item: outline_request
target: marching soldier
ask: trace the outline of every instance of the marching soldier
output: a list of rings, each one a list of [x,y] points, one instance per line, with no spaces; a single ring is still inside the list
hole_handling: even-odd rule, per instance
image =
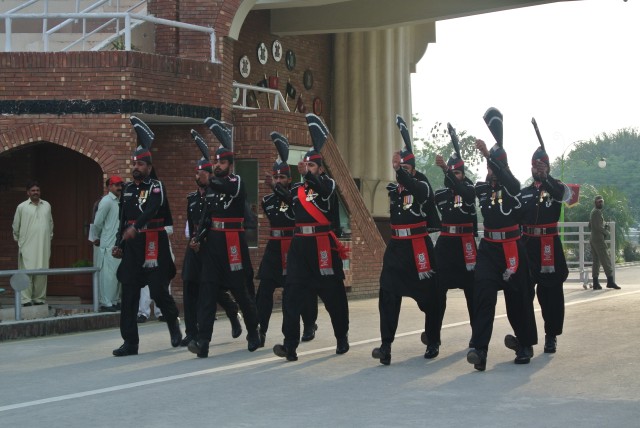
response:
[[[478,182],[475,187],[484,221],[484,237],[479,243],[474,281],[474,313],[472,329],[472,341],[475,348],[468,352],[467,361],[480,371],[485,371],[488,348],[492,332],[498,291],[503,289],[508,318],[517,338],[517,344],[510,343],[511,334],[505,337],[505,346],[516,349],[515,364],[528,364],[533,354],[533,347],[537,342],[537,336],[533,303],[534,289],[530,279],[527,255],[523,244],[520,239],[520,223],[523,207],[520,201],[520,184],[508,168],[506,153],[502,147],[502,115],[496,108],[490,108],[485,114],[484,118],[497,142],[489,151],[482,140],[476,140],[476,147],[487,160],[488,173],[486,182]]]
[[[308,114],[307,119],[315,149],[306,152],[304,160],[297,165],[305,182],[294,185],[290,193],[296,228],[287,257],[287,272],[283,298],[283,323],[284,343],[275,345],[272,351],[278,356],[294,362],[298,359],[296,351],[300,338],[300,314],[309,300],[310,293],[317,292],[329,313],[337,342],[336,354],[343,354],[349,351],[348,335],[349,321],[348,305],[344,283],[344,275],[341,258],[346,258],[346,252],[334,231],[339,229],[339,209],[335,181],[325,173],[322,158],[319,151],[326,140],[328,133],[324,125],[316,115]]]
[[[560,181],[550,176],[550,163],[541,138],[541,146],[533,153],[531,173],[534,181],[531,185],[523,189],[521,193],[521,199],[524,206],[524,216],[522,225],[525,245],[528,253],[531,273],[533,283],[537,285],[537,296],[541,309],[544,322],[545,336],[544,353],[556,353],[557,336],[562,334],[565,309],[564,304],[563,284],[569,273],[563,249],[562,243],[558,234],[558,221],[560,216],[562,203],[569,194],[570,190]],[[534,119],[534,127],[538,130]]]
[[[154,135],[147,125],[135,116],[131,116],[131,121],[138,136],[139,145],[134,153],[133,160],[133,181],[126,183],[122,191],[120,206],[121,211],[120,242],[113,250],[114,257],[122,258],[117,273],[118,280],[122,283],[122,305],[120,323],[120,331],[125,344],[113,351],[113,355],[118,357],[138,354],[139,338],[137,324],[137,314],[141,288],[149,284],[150,295],[165,317],[170,334],[172,347],[178,347],[182,339],[178,318],[179,312],[173,298],[168,291],[169,282],[175,275],[175,266],[172,259],[163,214],[169,215],[165,186],[158,180],[150,178],[152,170],[152,161],[150,149]]]
[[[272,166],[272,176],[268,176],[266,181],[273,188],[273,193],[264,196],[262,200],[262,208],[270,223],[270,235],[259,269],[258,276],[260,280],[256,301],[260,323],[260,330],[261,344],[264,345],[271,315],[273,306],[273,294],[276,288],[284,288],[287,269],[287,255],[295,229],[295,216],[290,203],[291,173],[288,163],[288,142],[284,136],[273,131],[271,135],[280,156]],[[305,305],[301,313],[304,326],[301,341],[310,341],[315,337],[317,313],[317,297],[315,293],[309,293],[309,304]],[[278,194],[285,194],[285,198]]]
[[[214,175],[209,182],[211,192],[207,193],[205,217],[211,221],[205,242],[200,244],[203,255],[198,304],[197,318],[198,330],[197,337],[188,344],[189,351],[196,354],[200,358],[208,358],[209,344],[211,340],[219,290],[228,288],[242,310],[247,331],[248,351],[253,352],[261,346],[258,331],[258,321],[255,302],[249,293],[246,284],[247,276],[245,270],[249,255],[243,227],[246,193],[244,183],[240,176],[231,173],[231,166],[234,160],[234,153],[230,150],[231,144],[230,130],[214,119],[208,118],[204,121],[223,145],[216,151],[213,169]],[[204,231],[201,223],[198,229]]]
[[[446,163],[441,155],[436,155],[436,165],[443,169],[445,188],[435,192],[435,200],[442,217],[442,228],[435,247],[440,289],[440,317],[439,328],[441,328],[446,308],[447,289],[459,288],[463,290],[471,323],[473,326],[473,289],[474,275],[477,253],[475,238],[477,234],[477,218],[475,204],[475,189],[473,183],[465,175],[464,162],[460,155],[455,131],[449,124],[449,130],[454,145],[455,151]]]
[[[405,122],[397,115],[397,123],[403,134],[406,148],[392,155],[392,166],[396,173],[397,183],[390,183],[387,187],[390,199],[390,219],[392,236],[384,254],[380,283],[379,298],[380,328],[382,342],[381,346],[373,349],[372,357],[387,366],[391,361],[391,348],[398,325],[402,296],[412,297],[425,314],[425,332],[427,347],[424,357],[428,359],[435,358],[439,353],[440,339],[438,299],[438,287],[432,241],[428,234],[428,228],[438,228],[440,224],[436,217],[435,224],[429,224],[428,212],[434,203],[433,190],[426,176],[415,169],[415,160]]]
[[[185,327],[185,338],[181,341],[181,346],[188,346],[191,340],[195,339],[197,334],[197,306],[200,283],[200,276],[202,269],[202,254],[200,250],[201,243],[198,238],[200,222],[204,215],[207,191],[213,170],[208,148],[202,137],[198,135],[196,131],[192,130],[191,134],[204,155],[197,163],[195,181],[199,189],[187,195],[187,225],[189,244],[186,250],[182,269]],[[232,329],[232,337],[237,339],[242,333],[242,327],[238,317],[238,306],[227,291],[219,289],[217,297],[219,303],[225,311],[230,321]],[[208,228],[211,220],[205,218],[203,232]]]

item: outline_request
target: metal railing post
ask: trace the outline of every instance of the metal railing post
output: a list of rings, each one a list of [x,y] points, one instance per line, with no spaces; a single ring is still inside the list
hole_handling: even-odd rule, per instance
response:
[[[22,308],[21,299],[21,292],[19,291],[14,290],[14,294],[15,312],[15,319],[17,320],[21,320],[21,306]]]
[[[92,288],[93,308],[94,312],[98,312],[99,310],[99,292],[98,288],[99,282],[99,271],[95,271],[92,275]]]
[[[12,35],[12,31],[11,26],[12,22],[11,18],[7,17],[5,19],[5,52],[11,52],[12,50],[11,41]]]
[[[131,17],[129,13],[128,12],[125,16],[125,50],[130,52],[131,48]]]

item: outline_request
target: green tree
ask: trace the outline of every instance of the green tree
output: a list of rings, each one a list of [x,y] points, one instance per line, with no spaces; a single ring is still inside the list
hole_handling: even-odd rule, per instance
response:
[[[606,186],[618,189],[626,198],[629,204],[628,208],[636,223],[640,221],[640,186],[636,186],[640,179],[640,170],[637,166],[640,162],[640,134],[637,129],[623,128],[614,133],[603,133],[592,140],[579,143],[565,156],[564,165],[564,181],[568,183],[589,184],[599,189]],[[562,175],[562,158],[557,158],[552,165],[552,176],[560,178]],[[606,160],[606,168],[598,168],[598,161],[603,158]]]
[[[436,122],[427,133],[421,125],[421,119],[415,114],[412,119],[413,121],[414,139],[414,154],[416,158],[416,168],[431,179],[442,178],[442,170],[434,164],[436,155],[440,154],[447,160],[454,151],[450,136],[446,125],[441,122]],[[476,138],[463,130],[456,130],[458,136],[461,155],[465,163],[465,173],[472,181],[476,181],[472,171],[475,167],[481,163],[483,159],[482,155],[475,149],[475,142]],[[433,183],[433,185],[438,188],[438,182]]]

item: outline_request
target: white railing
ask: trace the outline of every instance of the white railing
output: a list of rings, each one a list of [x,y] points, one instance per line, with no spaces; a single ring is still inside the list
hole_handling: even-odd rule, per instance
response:
[[[99,312],[98,273],[101,269],[98,267],[84,267],[82,268],[61,268],[39,269],[31,269],[9,270],[0,271],[0,277],[12,276],[20,274],[33,275],[67,275],[92,274],[92,285],[93,307],[94,312]],[[14,289],[15,315],[15,320],[21,320],[21,293],[22,289]]]
[[[272,89],[260,86],[256,86],[233,82],[234,91],[236,90],[240,91],[239,97],[237,102],[234,102],[233,108],[244,109],[248,110],[251,109],[261,108],[256,96],[256,102],[258,107],[251,107],[247,105],[247,98],[250,93],[266,93],[269,107],[279,111],[280,107],[284,111],[289,112],[290,108],[285,101],[280,91],[276,89]],[[271,105],[271,100],[270,95],[274,95],[273,102],[273,108]]]
[[[206,27],[185,23],[128,12],[116,12],[112,13],[49,13],[27,14],[0,14],[0,19],[5,20],[5,31],[6,35],[5,44],[5,52],[12,52],[12,23],[14,20],[35,19],[60,19],[103,20],[124,20],[124,29],[116,32],[112,38],[124,36],[124,50],[131,51],[131,31],[132,25],[142,22],[147,22],[209,34],[211,55],[210,62],[217,63],[215,47],[216,38],[214,28]]]

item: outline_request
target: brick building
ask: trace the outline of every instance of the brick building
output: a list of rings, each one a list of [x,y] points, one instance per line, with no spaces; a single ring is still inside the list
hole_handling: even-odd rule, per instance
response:
[[[376,294],[384,243],[374,221],[385,231],[388,207],[385,183],[393,178],[389,158],[402,144],[393,120],[396,113],[411,118],[410,74],[430,43],[435,41],[435,22],[439,19],[542,3],[529,0],[484,0],[476,2],[407,2],[400,8],[394,2],[355,0],[336,1],[276,0],[149,0],[131,9],[136,27],[129,33],[115,26],[117,39],[105,35],[93,52],[84,41],[65,52],[51,52],[51,43],[84,29],[82,20],[74,21],[51,15],[47,28],[67,22],[66,30],[46,37],[40,21],[13,13],[11,21],[0,20],[5,49],[0,57],[0,270],[16,268],[17,249],[10,232],[15,207],[26,198],[24,187],[27,179],[40,180],[43,198],[51,203],[55,223],[51,267],[66,267],[81,259],[92,259],[92,247],[87,239],[93,204],[103,193],[104,179],[113,174],[131,178],[129,161],[136,139],[128,118],[134,114],[146,121],[157,135],[152,151],[158,174],[167,186],[176,232],[171,238],[179,269],[186,244],[182,230],[185,220],[185,195],[194,189],[194,169],[199,153],[188,132],[193,128],[215,145],[213,137],[202,123],[206,116],[218,117],[233,126],[236,170],[247,181],[252,207],[258,214],[258,225],[251,253],[254,269],[259,264],[269,228],[258,208],[258,201],[268,190],[263,180],[277,154],[268,135],[275,130],[287,136],[292,146],[291,164],[311,145],[303,110],[313,111],[322,117],[333,136],[323,150],[331,174],[338,182],[351,249],[347,284],[353,297]],[[275,96],[249,90],[246,105],[242,91],[234,91],[234,83],[254,86],[265,79],[286,98],[289,109],[275,109]],[[70,277],[49,277],[49,295],[86,296],[87,285],[76,286]],[[172,290],[180,302],[182,289],[178,273]],[[212,28],[215,36],[188,28],[187,24]],[[1,6],[8,10],[22,1],[8,0]],[[7,278],[0,278],[0,287],[9,288]],[[74,2],[54,2],[57,7]],[[156,18],[138,20],[139,15]],[[90,30],[98,26],[90,20]]]

